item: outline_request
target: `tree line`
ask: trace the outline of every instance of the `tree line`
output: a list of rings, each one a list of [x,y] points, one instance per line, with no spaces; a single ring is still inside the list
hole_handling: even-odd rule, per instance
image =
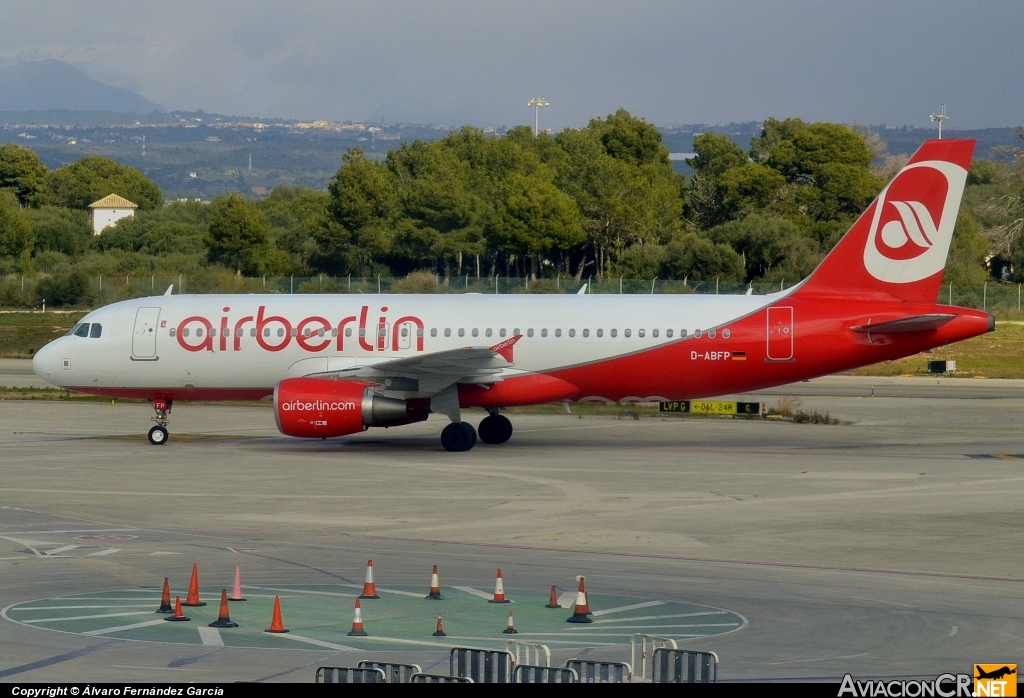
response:
[[[769,118],[746,150],[721,134],[707,133],[696,136],[690,176],[676,174],[656,127],[621,110],[582,128],[535,136],[526,125],[496,137],[467,126],[438,141],[404,143],[377,161],[355,148],[347,152],[327,189],[277,187],[261,202],[234,192],[209,202],[164,202],[159,188],[141,172],[103,157],[91,156],[50,171],[31,149],[12,143],[0,145],[0,276],[41,276],[51,297],[84,302],[84,277],[121,274],[175,276],[179,274],[403,276],[421,270],[440,277],[633,278],[736,282],[795,282],[808,274],[907,159],[888,153],[877,135],[862,127]],[[959,285],[981,283],[992,274],[1015,281],[1024,276],[1024,247],[1020,242],[1024,155],[1016,150],[997,160],[976,160],[956,226],[946,280]],[[138,212],[93,237],[87,206],[112,192],[139,204]],[[9,290],[0,304],[20,304]]]

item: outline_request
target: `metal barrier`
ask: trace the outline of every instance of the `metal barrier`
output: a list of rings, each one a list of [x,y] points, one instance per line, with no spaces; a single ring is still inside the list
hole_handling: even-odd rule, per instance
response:
[[[450,650],[450,675],[454,676],[471,678],[477,683],[509,683],[511,679],[512,668],[514,664],[514,656],[507,651],[455,647]]]
[[[387,683],[385,674],[381,669],[358,667],[318,667],[316,671],[315,683]]]
[[[706,652],[687,650],[661,648],[654,650],[652,665],[652,681],[656,683],[716,683],[719,660],[718,655],[714,652]]]
[[[531,665],[531,651],[533,654],[533,665],[541,666],[541,651],[544,656],[543,666],[551,667],[551,657],[550,650],[546,645],[516,640],[507,640],[505,646],[505,650],[510,652],[514,646],[514,656],[516,665],[523,664]],[[521,649],[525,655],[525,661],[521,660]]]
[[[391,663],[385,662],[376,662],[368,660],[362,660],[357,663],[357,668],[378,669],[384,672],[387,683],[408,683],[412,675],[422,673],[422,668],[416,664]]]
[[[630,683],[633,672],[631,664],[616,662],[592,661],[576,659],[566,661],[565,668],[574,670],[577,674],[579,683]]]
[[[518,664],[513,668],[512,683],[579,683],[579,677],[576,671],[571,668]]]
[[[647,659],[657,648],[666,648],[677,649],[677,644],[674,639],[662,637],[646,635],[638,633],[632,635],[630,643],[631,651],[630,662],[632,666],[639,668],[639,680],[646,682],[647,678],[646,670],[647,666]],[[636,645],[638,638],[641,646],[640,651],[640,659],[639,666],[636,662]],[[650,652],[648,652],[648,644],[650,647]]]
[[[409,683],[474,683],[473,679],[466,677],[449,676],[445,675],[418,673],[415,673],[410,676]]]

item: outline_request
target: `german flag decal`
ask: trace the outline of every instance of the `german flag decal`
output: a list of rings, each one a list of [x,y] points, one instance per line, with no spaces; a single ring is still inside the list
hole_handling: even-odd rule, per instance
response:
[[[741,351],[737,352],[732,352],[732,360],[737,361],[746,361],[746,353]]]

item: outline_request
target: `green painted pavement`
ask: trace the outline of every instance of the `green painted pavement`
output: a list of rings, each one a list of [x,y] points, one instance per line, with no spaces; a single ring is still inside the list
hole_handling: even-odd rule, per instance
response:
[[[271,587],[245,586],[246,602],[230,602],[230,616],[240,627],[215,631],[207,626],[218,616],[220,588],[202,588],[203,607],[183,609],[190,622],[169,622],[154,612],[159,605],[159,589],[120,590],[34,600],[10,606],[1,613],[6,619],[37,628],[92,636],[154,642],[296,649],[422,650],[433,651],[462,646],[502,649],[508,639],[545,644],[555,650],[627,644],[634,632],[683,640],[732,632],[745,626],[746,619],[730,611],[694,604],[588,592],[594,623],[568,624],[571,608],[548,609],[549,591],[508,589],[505,594],[513,603],[495,605],[480,597],[488,592],[478,589],[478,594],[450,587],[443,589],[445,600],[425,600],[426,588],[378,586],[379,600],[362,600],[362,615],[367,637],[349,637],[355,599],[361,589],[340,585],[287,585]],[[280,595],[286,634],[268,634],[274,595]],[[442,614],[447,637],[433,637],[438,614]],[[510,610],[513,614],[517,635],[503,634]]]

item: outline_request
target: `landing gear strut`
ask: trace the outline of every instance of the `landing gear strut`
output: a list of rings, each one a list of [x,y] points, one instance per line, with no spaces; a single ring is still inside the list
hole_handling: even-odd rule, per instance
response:
[[[512,424],[508,418],[499,414],[494,410],[491,415],[483,419],[478,427],[478,431],[480,440],[487,444],[501,444],[507,442],[513,434],[513,428]]]
[[[169,436],[167,426],[169,415],[172,405],[172,401],[161,398],[157,398],[151,401],[156,414],[152,419],[156,422],[156,426],[152,427],[149,431],[148,436],[149,442],[154,445],[161,445],[165,444]]]
[[[442,445],[447,451],[454,452],[462,452],[470,450],[476,444],[477,438],[477,434],[471,425],[464,422],[452,422],[443,429],[441,436]]]

